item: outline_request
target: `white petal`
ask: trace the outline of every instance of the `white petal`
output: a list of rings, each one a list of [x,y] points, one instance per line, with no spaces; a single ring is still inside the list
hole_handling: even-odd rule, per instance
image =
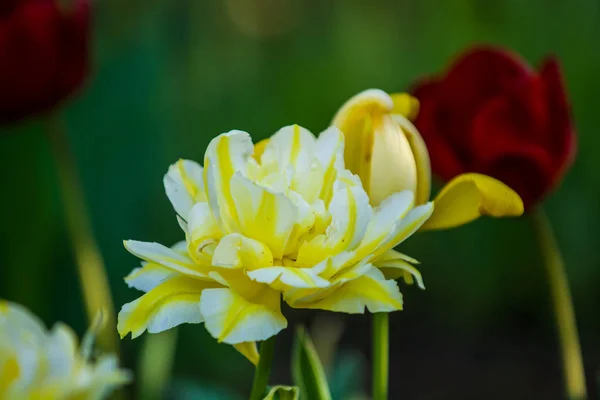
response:
[[[330,282],[320,277],[314,269],[310,268],[278,267],[271,267],[267,268],[263,268],[248,272],[248,276],[255,281],[268,284],[276,290],[286,290],[290,288],[322,288],[330,286]]]
[[[281,313],[278,305],[275,309],[265,304],[250,302],[232,290],[227,288],[221,289],[208,289],[203,291],[201,299],[201,310],[204,317],[207,330],[221,342],[232,344],[265,340],[278,333],[287,326],[287,321]],[[280,293],[267,289],[273,293],[268,296],[279,298]]]
[[[239,232],[245,236],[262,242],[270,248],[274,258],[281,258],[284,252],[299,212],[294,205],[285,195],[273,192],[267,188],[258,185],[237,173],[231,181],[231,192],[235,201],[236,210],[239,221]]]
[[[133,338],[139,337],[146,329],[151,333],[156,333],[166,330],[183,323],[199,323],[203,320],[199,305],[202,291],[208,288],[221,287],[218,283],[192,279],[180,275],[163,283],[134,301],[124,305],[119,313],[117,328],[122,338],[131,332]]]
[[[206,197],[204,192],[203,171],[202,167],[194,161],[186,160],[181,160],[170,166],[167,173],[164,178],[163,181],[167,195],[177,213],[183,218],[187,220],[189,212],[194,204],[199,201],[206,201]]]
[[[200,266],[196,264],[187,256],[157,243],[144,242],[129,240],[123,242],[127,250],[138,257],[146,261],[160,265],[183,274],[199,278],[207,278],[207,272],[202,270]]]
[[[222,238],[219,242],[214,252],[212,263],[214,266],[226,268],[245,268],[250,270],[260,268],[271,266],[273,263],[273,256],[269,248],[261,242],[251,239],[239,234],[231,234]]]

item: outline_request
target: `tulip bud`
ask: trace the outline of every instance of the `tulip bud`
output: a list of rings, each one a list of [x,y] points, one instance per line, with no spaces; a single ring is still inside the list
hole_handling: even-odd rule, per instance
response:
[[[332,124],[340,129],[345,134],[345,166],[359,176],[371,200],[372,205],[377,205],[393,193],[409,190],[414,191],[416,204],[420,204],[429,200],[431,180],[430,166],[428,152],[419,133],[409,120],[417,116],[419,104],[416,99],[407,94],[390,95],[378,89],[369,89],[354,96],[343,105],[335,116]]]

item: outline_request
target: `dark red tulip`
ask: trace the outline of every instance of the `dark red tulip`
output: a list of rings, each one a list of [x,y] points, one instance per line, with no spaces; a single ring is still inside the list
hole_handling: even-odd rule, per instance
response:
[[[465,52],[445,74],[419,83],[412,92],[420,100],[420,112],[415,122],[429,149],[433,172],[444,180],[449,180],[460,173],[475,172],[486,174],[501,180],[520,194],[527,210],[537,203],[558,184],[573,159],[576,141],[568,103],[557,59],[549,58],[543,62],[539,71],[534,70],[515,54],[502,49],[490,47],[478,47]]]
[[[81,86],[88,72],[88,42],[90,27],[90,5],[88,0],[58,1],[60,0],[0,0],[0,123],[5,124],[50,111]]]

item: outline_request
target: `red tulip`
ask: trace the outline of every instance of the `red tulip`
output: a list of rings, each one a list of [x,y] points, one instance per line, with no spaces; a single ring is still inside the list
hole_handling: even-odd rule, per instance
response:
[[[453,64],[445,75],[424,81],[417,85],[413,92],[420,102],[420,112],[415,123],[427,145],[434,173],[446,181],[464,172],[476,172],[489,175],[502,181],[519,193],[527,210],[539,202],[561,179],[566,169],[570,166],[575,150],[575,137],[568,104],[558,63],[553,57],[543,61],[539,73],[514,54],[498,48],[480,47],[466,52]]]
[[[88,40],[90,28],[90,6],[88,0],[74,0],[63,5],[57,0],[0,0],[0,123],[10,123],[51,110],[81,86],[88,71]]]

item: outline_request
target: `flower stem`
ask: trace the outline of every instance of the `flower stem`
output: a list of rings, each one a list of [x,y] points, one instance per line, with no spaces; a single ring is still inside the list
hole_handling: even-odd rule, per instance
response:
[[[118,343],[116,335],[114,310],[103,260],[95,239],[86,207],[80,182],[77,167],[70,149],[65,129],[58,115],[50,115],[45,122],[46,132],[50,142],[55,161],[62,193],[64,210],[67,227],[75,257],[83,293],[85,300],[88,319],[91,325],[98,311],[102,310],[106,323],[106,328],[99,333],[97,340],[98,344],[103,350],[118,354]]]
[[[543,210],[539,209],[531,215],[531,220],[543,257],[547,273],[556,321],[562,355],[563,369],[567,398],[571,400],[582,400],[587,399],[585,377],[575,315],[566,273],[564,267],[564,263],[549,222]]]
[[[264,397],[270,373],[272,361],[274,353],[275,336],[274,336],[262,342],[260,349],[260,356],[258,365],[255,371],[254,380],[250,396],[250,400],[262,400]]]
[[[172,329],[159,333],[146,335],[138,368],[139,372],[138,379],[140,390],[139,399],[157,400],[165,397],[165,389],[169,383],[171,378],[177,344],[178,328],[170,328]]]
[[[387,400],[388,396],[388,379],[389,357],[389,317],[388,313],[375,313],[373,316],[373,375],[372,379],[373,391],[373,400]]]

